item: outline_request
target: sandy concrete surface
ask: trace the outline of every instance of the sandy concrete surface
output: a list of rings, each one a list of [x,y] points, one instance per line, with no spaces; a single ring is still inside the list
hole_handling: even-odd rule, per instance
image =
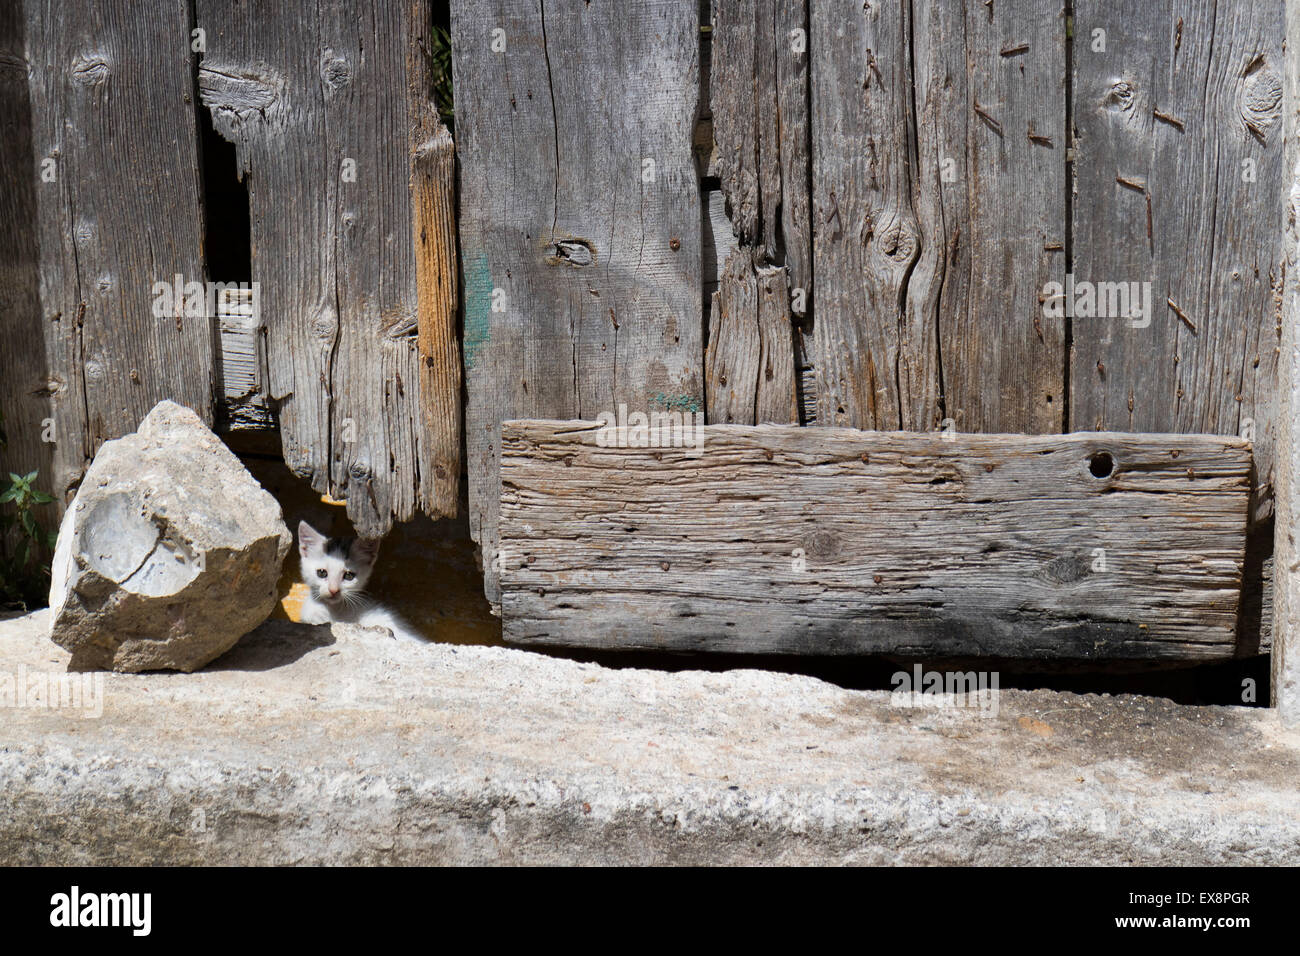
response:
[[[47,706],[68,659],[46,636],[48,611],[0,623],[0,863],[459,863],[1271,864],[1300,862],[1300,737],[1262,709],[1179,706],[1160,699],[1003,690],[996,718],[968,709],[910,709],[892,706],[887,692],[852,692],[812,678],[749,670],[714,673],[612,669],[502,647],[400,644],[377,632],[270,621],[200,673],[91,674],[79,708]]]

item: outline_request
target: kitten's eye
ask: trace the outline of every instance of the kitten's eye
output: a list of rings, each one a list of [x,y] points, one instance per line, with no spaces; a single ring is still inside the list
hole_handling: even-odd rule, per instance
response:
[[[322,579],[327,577],[327,570],[323,568],[317,568],[316,573],[317,577]]]
[[[343,575],[343,580],[349,581],[354,580],[356,576],[355,572],[351,571],[346,571]]]

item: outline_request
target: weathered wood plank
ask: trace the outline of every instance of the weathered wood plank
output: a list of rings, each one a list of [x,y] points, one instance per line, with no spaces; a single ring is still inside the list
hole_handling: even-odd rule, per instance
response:
[[[1076,129],[1073,269],[1077,282],[1137,284],[1144,294],[1137,319],[1114,315],[1116,302],[1106,309],[1112,317],[1074,317],[1070,415],[1072,428],[1243,434],[1253,423],[1259,514],[1268,513],[1273,462],[1271,427],[1276,370],[1282,273],[1277,226],[1285,222],[1286,177],[1282,115],[1283,4],[1280,0],[1113,2],[1081,0],[1074,7],[1073,114]]]
[[[807,288],[811,278],[811,237],[809,217],[809,183],[807,9],[805,0],[714,0],[712,7],[712,53],[709,92],[713,131],[717,154],[717,171],[740,243],[755,247],[763,264],[787,264],[794,288]]]
[[[703,237],[702,241],[704,302],[708,303],[710,298],[719,288],[721,272],[731,254],[738,246],[730,221],[726,218],[724,194],[719,190],[706,192],[702,206],[702,217]]]
[[[785,267],[757,267],[753,250],[742,246],[729,256],[721,284],[710,311],[710,332],[706,360],[706,409],[709,422],[734,424],[799,423],[795,377],[792,319],[789,306],[789,286]]]
[[[598,416],[621,405],[646,414],[658,398],[672,407],[702,406],[701,208],[692,145],[699,93],[699,25],[696,5],[688,0],[649,0],[616,4],[543,4],[538,0],[461,0],[451,5],[460,187],[460,229],[464,298],[464,356],[468,401],[466,412],[471,528],[483,554],[486,595],[495,603],[499,595],[496,571],[500,420],[524,416]]]
[[[164,318],[154,316],[155,283],[203,283],[206,279],[202,254],[203,223],[192,78],[190,5],[182,0],[168,0],[147,10],[125,2],[70,6],[26,3],[26,48],[32,119],[30,158],[5,170],[20,178],[36,177],[37,216],[21,225],[34,231],[40,257],[40,292],[45,338],[44,361],[30,361],[20,378],[19,392],[49,394],[53,425],[53,492],[65,501],[101,442],[133,431],[152,406],[165,397],[186,404],[210,424],[213,416],[215,311],[200,295],[194,302],[196,314],[186,314],[185,301],[172,303]],[[28,421],[21,427],[40,430],[40,423]]]
[[[459,302],[459,267],[456,256],[455,183],[455,151],[450,132],[439,123],[432,103],[417,100],[413,155],[412,192],[417,249],[416,270],[418,285],[418,341],[420,360],[420,387],[425,443],[417,465],[433,472],[433,494],[439,514],[451,517],[458,513],[461,461],[461,355],[457,329]]]
[[[260,313],[260,303],[254,290],[224,289],[217,296],[217,317],[220,347],[223,408],[220,417],[228,429],[271,429],[276,424],[266,396],[267,372],[265,342],[265,324]]]
[[[0,475],[40,471],[39,485],[44,491],[50,487],[54,445],[41,439],[51,412],[50,368],[46,359],[46,331],[40,303],[40,267],[36,228],[41,171],[34,153],[26,51],[26,25],[22,3],[0,4],[0,174],[6,178],[0,193]],[[51,529],[57,522],[57,515],[50,515]],[[69,445],[80,449],[80,440]]]
[[[916,287],[912,277],[923,247],[914,199],[917,179],[910,5],[866,4],[845,8],[827,3],[812,5],[810,40],[812,122],[814,322],[811,360],[816,367],[817,424],[878,429],[929,429],[939,424],[937,352],[934,311],[923,307],[930,293]]]
[[[629,447],[631,435],[583,422],[523,421],[504,425],[502,476],[503,631],[508,641],[620,648],[661,648],[764,653],[982,655],[1010,657],[1211,659],[1233,655],[1249,490],[1250,446],[1232,437],[1103,433],[1059,436],[939,435],[778,426],[703,426],[701,447]]]
[[[1065,322],[1044,317],[1040,296],[1048,281],[1064,281],[1067,225],[1065,182],[1065,26],[1062,0],[1004,0],[977,6],[925,0],[914,5],[916,20],[913,28],[917,150],[916,203],[922,249],[905,291],[919,313],[937,315],[944,414],[960,432],[1052,433],[1064,430]]]
[[[713,0],[711,12],[711,53],[708,91],[716,170],[729,219],[724,226],[715,215],[709,223],[722,246],[728,240],[751,252],[749,271],[741,270],[739,259],[729,264],[720,297],[723,303],[758,296],[757,289],[778,282],[786,289],[786,310],[795,316],[789,341],[790,355],[774,354],[782,389],[790,365],[792,381],[806,348],[802,340],[811,314],[812,273],[811,255],[807,5],[803,0]],[[723,336],[709,339],[709,363],[717,369],[750,367],[755,359],[747,352],[755,342],[725,334],[737,330],[734,323],[719,323],[710,315],[710,328],[718,327]],[[706,405],[710,422],[754,423],[753,397],[711,390]],[[799,421],[797,400],[789,413],[782,393],[778,405],[759,420]],[[710,293],[708,252],[706,248],[706,298]],[[772,270],[782,266],[786,276],[777,278]],[[737,398],[750,409],[738,414]],[[720,252],[716,264],[730,261]],[[714,408],[714,396],[723,403]]]
[[[270,396],[277,403],[285,460],[318,491],[347,500],[348,516],[361,534],[378,535],[421,510],[434,515],[455,513],[455,499],[447,500],[447,480],[438,478],[432,453],[445,445],[445,435],[429,436],[418,335],[419,309],[411,177],[413,96],[428,94],[421,58],[410,54],[408,46],[430,36],[428,6],[391,0],[357,0],[310,9],[255,9],[234,0],[198,0],[198,25],[206,30],[207,50],[199,66],[199,90],[217,131],[235,143],[242,172],[247,175],[252,216],[253,280],[260,283],[263,312],[270,317],[267,340]]]
[[[1282,239],[1282,308],[1275,404],[1277,415],[1275,438],[1275,473],[1276,501],[1273,572],[1263,579],[1268,587],[1263,604],[1269,605],[1271,624],[1271,700],[1285,726],[1300,727],[1300,547],[1297,542],[1297,528],[1300,524],[1300,119],[1294,105],[1300,101],[1300,5],[1287,3],[1285,16],[1286,56],[1283,73],[1287,108],[1283,114],[1286,149],[1284,163],[1287,204],[1287,214]]]

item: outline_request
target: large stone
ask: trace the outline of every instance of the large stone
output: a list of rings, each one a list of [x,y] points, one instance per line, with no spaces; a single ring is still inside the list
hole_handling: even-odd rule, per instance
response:
[[[63,520],[52,566],[50,637],[71,653],[70,670],[104,668],[126,672],[167,669],[191,672],[215,659],[268,617],[277,600],[277,577],[292,540],[277,501],[261,487],[191,409],[164,400],[145,417],[136,433],[105,443],[96,456]]]

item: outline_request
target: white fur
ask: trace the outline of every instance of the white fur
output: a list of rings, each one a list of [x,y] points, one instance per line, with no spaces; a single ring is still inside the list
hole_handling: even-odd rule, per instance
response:
[[[311,624],[350,623],[364,627],[387,629],[395,639],[425,642],[398,615],[379,604],[364,591],[373,568],[378,549],[378,541],[360,539],[353,546],[349,559],[325,552],[326,538],[303,520],[299,525],[298,535],[303,581],[309,586],[310,594],[303,602],[300,613],[301,622]]]

